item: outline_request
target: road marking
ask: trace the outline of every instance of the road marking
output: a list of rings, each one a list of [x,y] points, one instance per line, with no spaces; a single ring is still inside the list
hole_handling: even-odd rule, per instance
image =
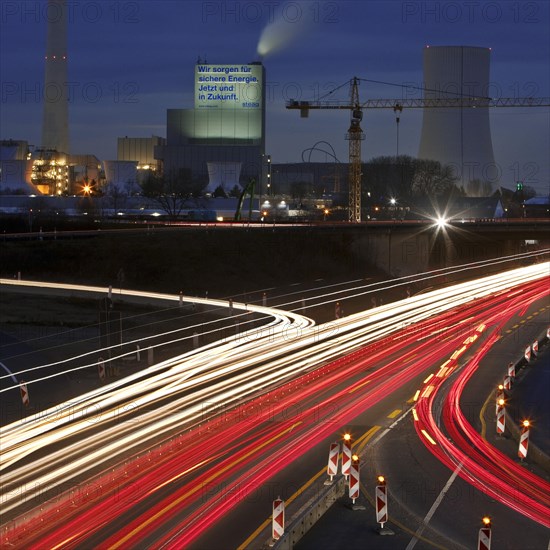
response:
[[[436,441],[431,437],[425,429],[422,429],[421,432],[424,436],[432,445],[436,445]]]
[[[355,445],[357,446],[356,451],[359,455],[361,453],[371,438],[381,427],[381,426],[376,425],[371,428],[356,441]]]
[[[372,441],[372,445],[374,446],[375,445],[400,422],[411,412],[412,408],[412,407],[408,409],[400,416],[387,428],[381,433]]]
[[[494,394],[490,393],[484,403],[480,411],[479,416],[481,424],[481,434],[480,434],[483,439],[486,439],[486,424],[484,416],[485,414],[486,409],[490,401],[494,398]]]
[[[17,379],[13,373],[4,363],[0,362],[0,366],[5,369],[5,370],[9,375],[15,384],[19,384],[19,383]]]
[[[401,411],[401,409],[397,409],[395,410],[386,417],[388,418],[395,418]]]
[[[348,393],[352,393],[356,391],[358,389],[367,384],[371,382],[371,379],[365,381],[351,389],[350,389]]]
[[[453,473],[436,499],[419,527],[416,531],[413,537],[407,546],[405,550],[412,550],[418,541],[424,530],[442,501],[450,487],[456,478],[458,474],[462,468],[462,463],[460,463]]]

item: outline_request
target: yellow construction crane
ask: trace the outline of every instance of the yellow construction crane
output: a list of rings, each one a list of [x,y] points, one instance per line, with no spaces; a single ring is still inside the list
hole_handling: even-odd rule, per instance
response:
[[[361,79],[354,77],[350,81],[350,101],[328,100],[305,101],[289,100],[285,108],[299,110],[302,118],[307,118],[311,109],[328,109],[333,110],[342,109],[351,110],[351,118],[350,125],[346,138],[349,142],[349,223],[361,223],[361,142],[365,137],[360,126],[363,115],[363,109],[393,109],[396,114],[401,113],[404,108],[444,108],[509,107],[539,107],[550,106],[550,98],[546,97],[534,98],[502,98],[496,99],[480,97],[472,97],[462,96],[450,98],[373,99],[360,103],[359,99],[358,86]],[[331,94],[343,86],[339,86],[327,94]]]

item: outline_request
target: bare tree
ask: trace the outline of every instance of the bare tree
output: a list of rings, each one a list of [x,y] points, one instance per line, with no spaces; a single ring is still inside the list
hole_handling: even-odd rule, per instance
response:
[[[206,185],[193,179],[189,169],[182,169],[160,177],[151,173],[142,186],[142,191],[144,195],[155,201],[158,205],[170,218],[175,219],[179,217],[191,199],[200,195]]]
[[[447,165],[442,166],[440,162],[431,160],[418,159],[416,162],[416,167],[413,184],[413,196],[427,196],[436,197],[447,196],[456,190],[456,183],[457,179],[453,172],[452,167]]]

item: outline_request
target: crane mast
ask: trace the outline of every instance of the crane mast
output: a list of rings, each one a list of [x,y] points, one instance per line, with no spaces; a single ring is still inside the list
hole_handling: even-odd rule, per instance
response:
[[[346,138],[349,142],[349,216],[348,221],[352,223],[357,223],[361,222],[361,141],[365,139],[365,135],[362,131],[360,124],[362,119],[363,113],[359,102],[358,85],[358,79],[354,77],[351,85],[350,100],[350,104],[354,107],[351,112],[350,126]]]

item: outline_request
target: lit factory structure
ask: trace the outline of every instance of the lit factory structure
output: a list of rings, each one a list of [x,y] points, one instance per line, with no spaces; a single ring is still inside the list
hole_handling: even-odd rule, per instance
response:
[[[487,181],[493,184],[498,183],[498,172],[494,158],[489,117],[490,75],[490,48],[463,46],[428,46],[424,49],[423,58],[425,99],[466,99],[462,106],[450,108],[424,109],[421,137],[418,158],[438,160],[442,165],[452,165],[459,184],[466,188],[469,182],[473,180]],[[479,100],[468,105],[467,98],[479,98],[488,98],[486,107]]]

